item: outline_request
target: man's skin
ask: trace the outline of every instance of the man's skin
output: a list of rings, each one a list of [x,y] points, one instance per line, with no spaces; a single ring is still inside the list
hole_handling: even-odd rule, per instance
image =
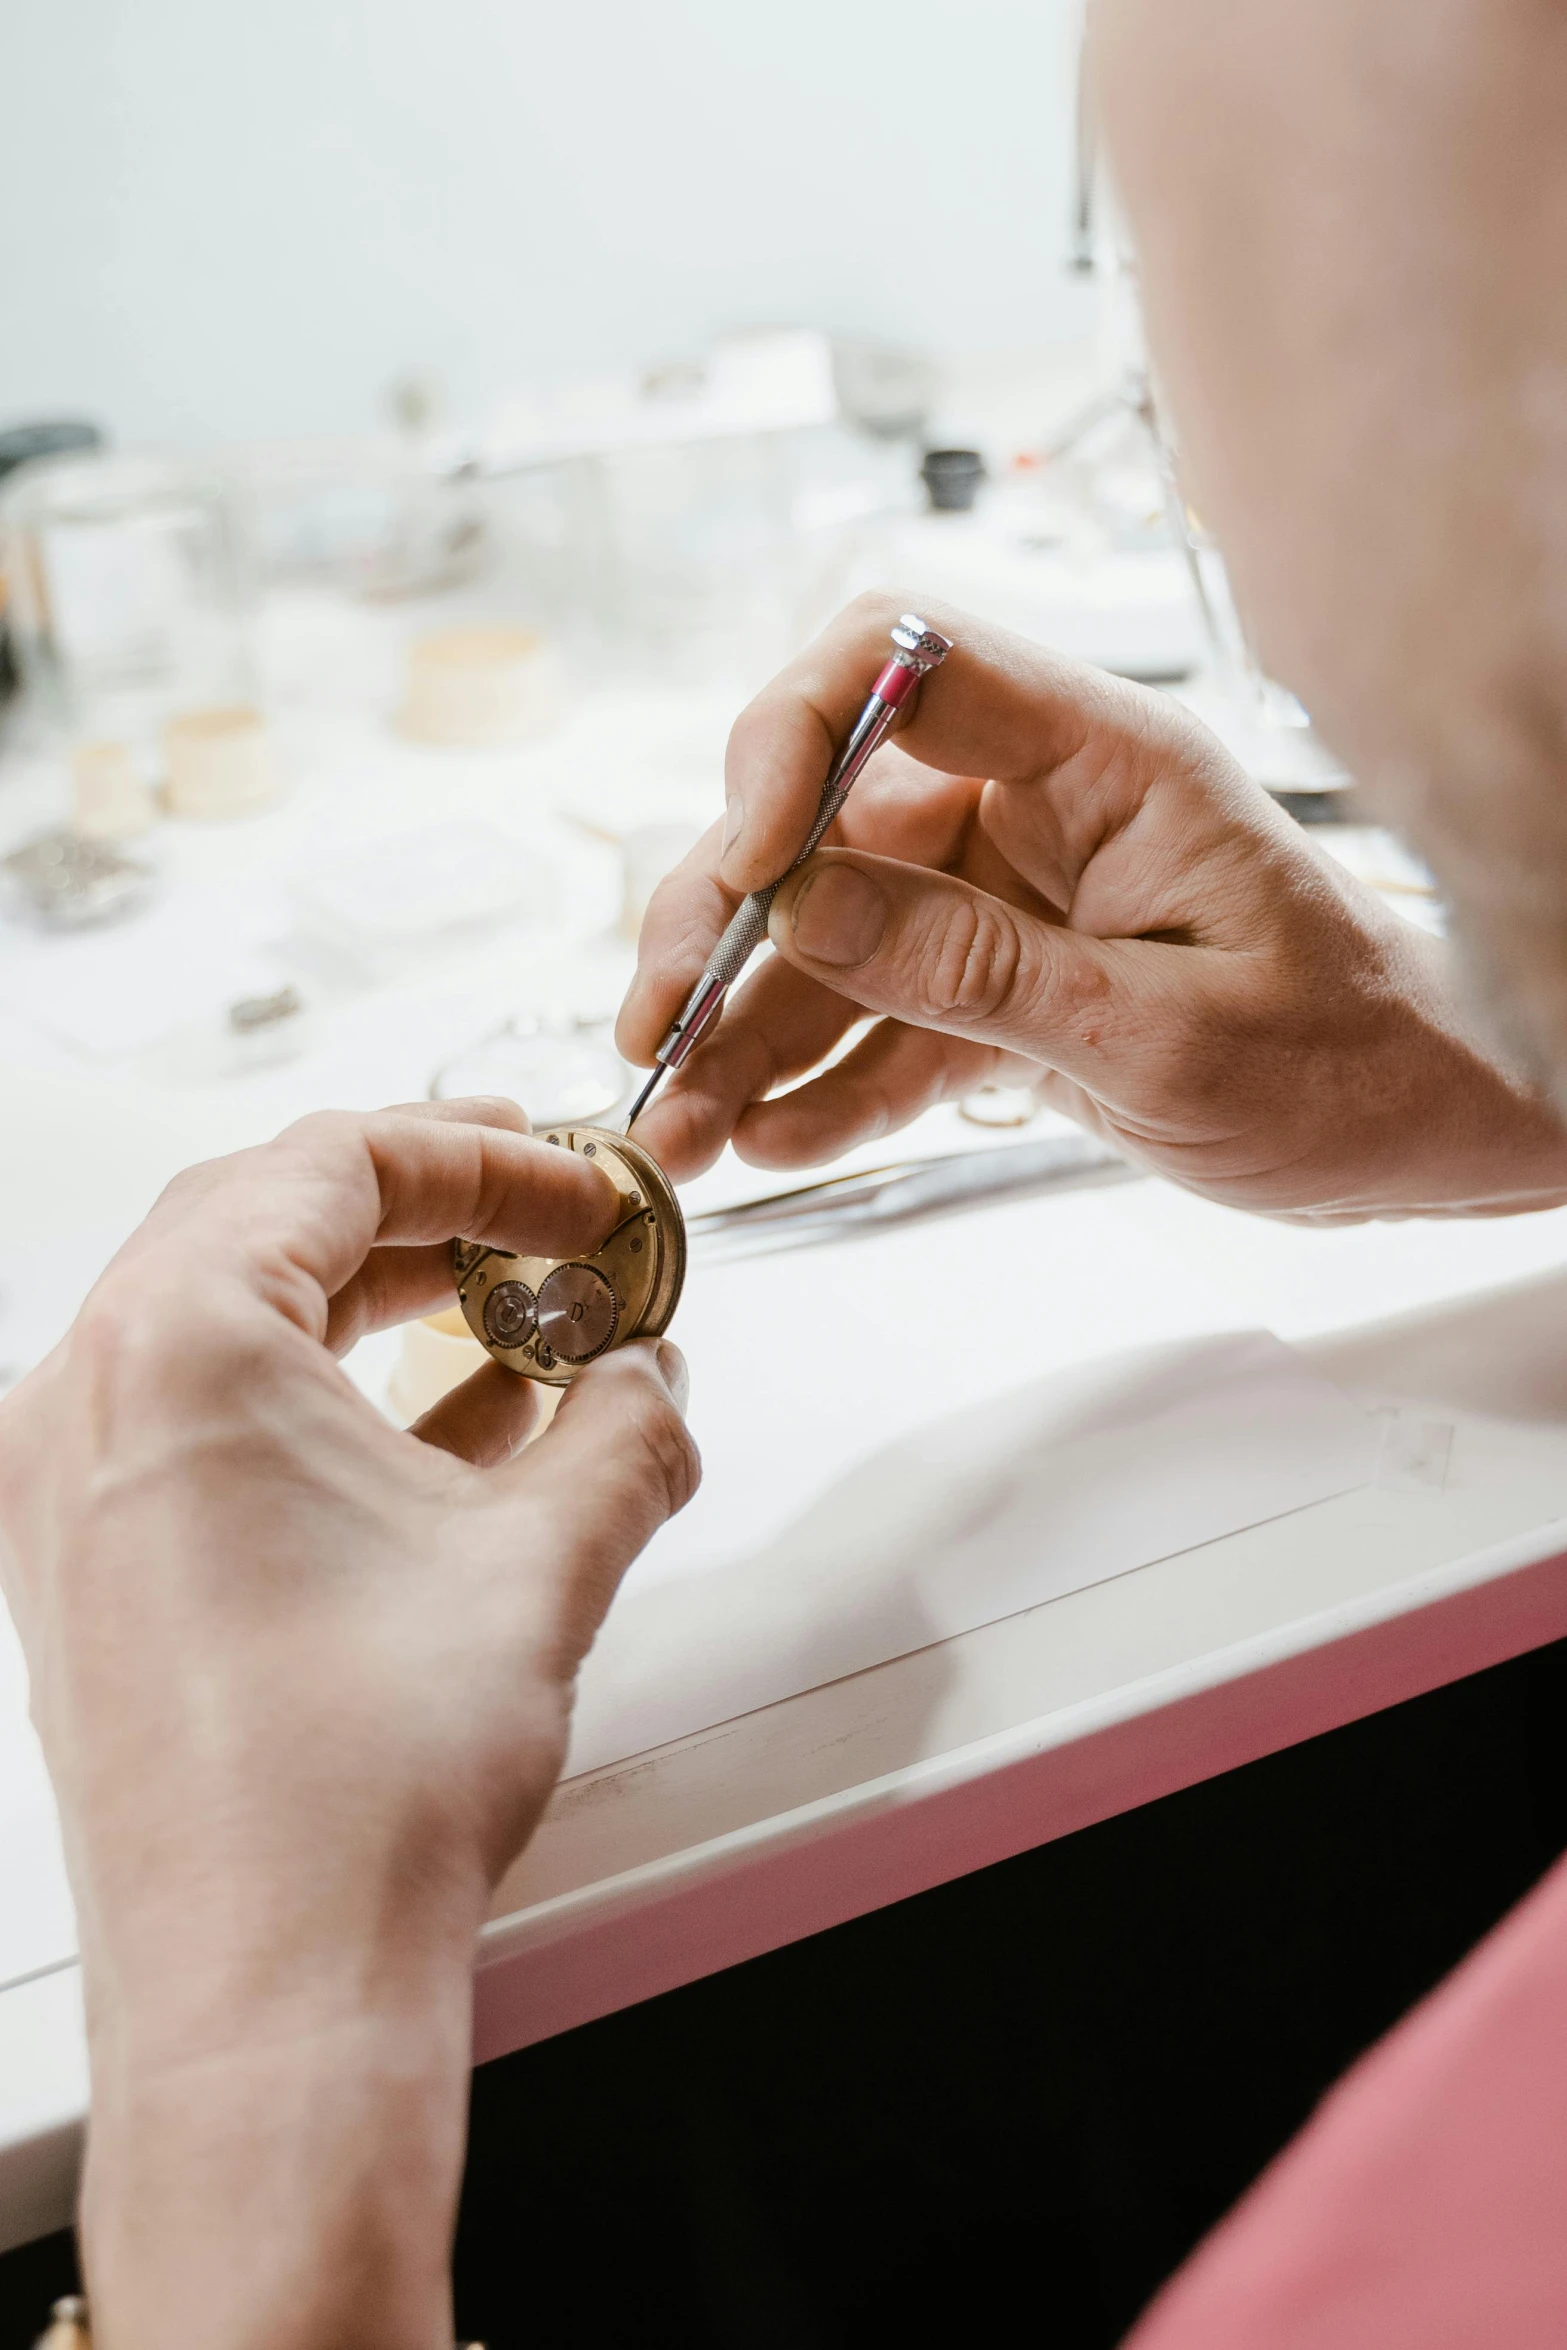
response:
[[[1500,1061],[1452,996],[1445,948],[1401,921],[1321,855],[1188,715],[1162,695],[1102,676],[955,611],[927,609],[955,646],[893,746],[879,754],[820,853],[776,895],[769,932],[777,954],[745,982],[719,1025],[639,1122],[638,1135],[678,1179],[708,1165],[726,1141],[763,1166],[813,1165],[999,1073],[1100,1130],[1160,1172],[1230,1204],[1319,1221],[1394,1214],[1504,1212],[1567,1197],[1567,1140],[1536,1088]],[[719,929],[745,893],[776,873],[807,826],[828,762],[881,658],[900,600],[868,595],[847,610],[736,721],[726,764],[727,813],[653,896],[618,1034],[628,1056],[645,1062],[686,995]],[[774,1100],[775,1087],[806,1075],[868,1013],[877,1021],[834,1065]]]
[[[1520,1210],[1567,1197],[1567,1144],[1546,1102],[1567,1099],[1567,310],[1557,286],[1567,213],[1567,8],[1532,0],[1101,0],[1096,39],[1102,106],[1141,257],[1154,344],[1195,492],[1219,532],[1265,657],[1438,868],[1509,1043],[1505,1058],[1456,1002],[1442,955],[1319,859],[1194,725],[1166,704],[952,615],[957,647],[829,846],[776,900],[776,950],[641,1130],[676,1175],[709,1162],[727,1138],[761,1164],[813,1162],[1005,1069],[1181,1181],[1241,1207],[1311,1218]],[[672,1389],[647,1349],[596,1365],[520,1461],[527,1390],[489,1369],[409,1436],[378,1424],[328,1359],[357,1329],[423,1310],[444,1292],[437,1242],[454,1229],[544,1247],[591,1246],[604,1207],[587,1166],[533,1149],[496,1104],[321,1122],[184,1180],[106,1277],[65,1346],[0,1409],[0,1566],[23,1633],[81,1912],[95,2080],[84,2243],[102,2345],[158,2350],[193,2313],[211,2350],[437,2350],[450,2326],[444,2267],[461,2146],[470,1947],[489,1884],[527,1837],[559,1766],[573,1674],[623,1567],[695,1475]],[[871,602],[849,612],[739,720],[726,770],[729,816],[655,901],[621,1038],[645,1060],[736,897],[784,868],[899,607]],[[1373,2239],[1385,2171],[1345,2167],[1328,2117],[1288,2241],[1306,2268],[1352,2194]],[[1340,2342],[1342,2332],[1282,2329],[1271,2246],[1244,2328],[1223,2334],[1199,2272],[1180,2344]],[[1378,2071],[1389,2162],[1442,2143],[1445,2091],[1406,2088],[1397,2051]],[[775,1101],[867,1014],[876,1022],[838,1065]],[[1395,2332],[1400,2275],[1384,2263],[1379,2344],[1436,2338]],[[222,1274],[193,1292],[191,1258]]]
[[[1545,1084],[1567,1093],[1567,762],[1567,310],[1558,291],[1567,234],[1567,10],[1548,0],[1098,0],[1094,20],[1098,93],[1138,250],[1150,332],[1195,497],[1215,527],[1267,666],[1299,692],[1375,803],[1417,842],[1440,876],[1495,1009]]]
[[[183,1175],[105,1274],[64,1343],[0,1407],[0,1568],[31,1668],[32,1702],[59,1800],[81,1933],[93,2082],[82,2240],[99,2350],[160,2350],[183,2337],[250,2350],[436,2349],[452,2341],[448,2261],[465,2130],[474,1941],[492,1888],[533,1829],[563,1759],[573,1677],[627,1563],[696,1484],[679,1352],[662,1342],[623,1349],[577,1379],[543,1440],[515,1459],[535,1412],[533,1386],[487,1364],[406,1434],[388,1425],[334,1362],[362,1333],[450,1300],[449,1235],[562,1253],[597,1246],[615,1215],[614,1192],[590,1163],[526,1139],[513,1104],[479,1101],[302,1121],[273,1144]]]

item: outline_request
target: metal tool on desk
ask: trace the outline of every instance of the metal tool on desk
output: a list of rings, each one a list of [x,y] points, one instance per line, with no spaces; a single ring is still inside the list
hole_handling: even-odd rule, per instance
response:
[[[1137,1179],[1145,1173],[1090,1134],[1068,1131],[1029,1142],[928,1157],[822,1180],[788,1191],[688,1217],[686,1236],[696,1258],[734,1257],[864,1235],[943,1215],[999,1204],[1039,1194]]]
[[[931,629],[916,615],[905,613],[891,633],[894,652],[881,671],[849,737],[828,774],[810,831],[787,872],[793,872],[812,854],[845,803],[850,789],[925,675],[944,661],[952,642]],[[627,1132],[646,1107],[667,1071],[680,1068],[721,1008],[729,989],[767,936],[770,907],[785,876],[746,898],[719,939],[698,982],[656,1052],[654,1068],[634,1102],[626,1122]]]

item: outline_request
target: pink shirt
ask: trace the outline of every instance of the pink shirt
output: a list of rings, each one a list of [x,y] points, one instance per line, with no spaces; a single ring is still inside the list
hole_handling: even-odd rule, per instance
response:
[[[1130,2337],[1123,2350],[1563,2350],[1567,2342],[1567,1861],[1562,1861],[1434,1994],[1352,2070],[1297,2138],[1164,2291]]]

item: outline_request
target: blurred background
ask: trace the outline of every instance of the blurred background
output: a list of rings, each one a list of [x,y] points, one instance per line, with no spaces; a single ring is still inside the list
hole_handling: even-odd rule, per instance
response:
[[[705,0],[547,8],[536,0],[281,0],[253,14],[178,0],[61,0],[20,14],[7,32],[7,130],[0,170],[6,256],[0,411],[88,410],[120,441],[201,445],[271,436],[358,433],[384,422],[388,389],[399,377],[428,377],[465,421],[541,379],[678,360],[743,329],[802,323],[948,358],[1027,349],[1082,333],[1090,306],[1062,270],[1076,18],[1062,0],[908,0],[896,13],[837,0],[799,0],[785,12]]]
[[[1441,921],[1427,878],[1388,840],[1353,823],[1348,781],[1292,699],[1256,671],[1143,362],[1134,281],[1080,102],[1077,0],[910,0],[899,12],[802,0],[785,15],[705,0],[567,10],[524,0],[281,0],[256,15],[171,0],[59,0],[8,27],[0,196],[0,1073],[13,1101],[47,1099],[58,1136],[155,1128],[169,1152],[233,1146],[318,1105],[506,1090],[543,1118],[611,1118],[629,1083],[609,1036],[648,891],[722,806],[722,745],[736,708],[853,593],[872,585],[939,597],[1196,703],[1257,775],[1417,920]],[[17,1234],[64,1199],[61,1140],[14,1169],[0,1275],[0,1364],[27,1361],[62,1305]],[[1033,1119],[1029,1101],[942,1112],[922,1142],[946,1150]],[[123,1219],[99,1190],[71,1211],[88,1271]],[[752,1185],[730,1161],[702,1196]]]

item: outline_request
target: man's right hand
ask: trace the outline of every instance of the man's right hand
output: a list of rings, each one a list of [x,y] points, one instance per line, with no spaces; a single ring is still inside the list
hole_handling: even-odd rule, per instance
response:
[[[928,616],[956,645],[899,736],[873,763],[823,849],[777,893],[770,928],[776,950],[638,1126],[639,1137],[677,1178],[709,1164],[728,1139],[751,1162],[780,1168],[820,1163],[994,1077],[1025,1084],[1163,1175],[1236,1206],[1314,1219],[1540,1207],[1567,1193],[1567,1137],[1537,1094],[1498,1064],[1449,1000],[1441,944],[1412,929],[1313,847],[1193,718],[1168,698],[1072,663],[966,616],[932,607]],[[875,595],[855,603],[740,715],[729,742],[727,817],[654,895],[618,1035],[628,1057],[646,1064],[740,898],[777,877],[807,829],[829,762],[882,658],[898,602]],[[819,1067],[868,1013],[876,1023],[831,1066]]]

